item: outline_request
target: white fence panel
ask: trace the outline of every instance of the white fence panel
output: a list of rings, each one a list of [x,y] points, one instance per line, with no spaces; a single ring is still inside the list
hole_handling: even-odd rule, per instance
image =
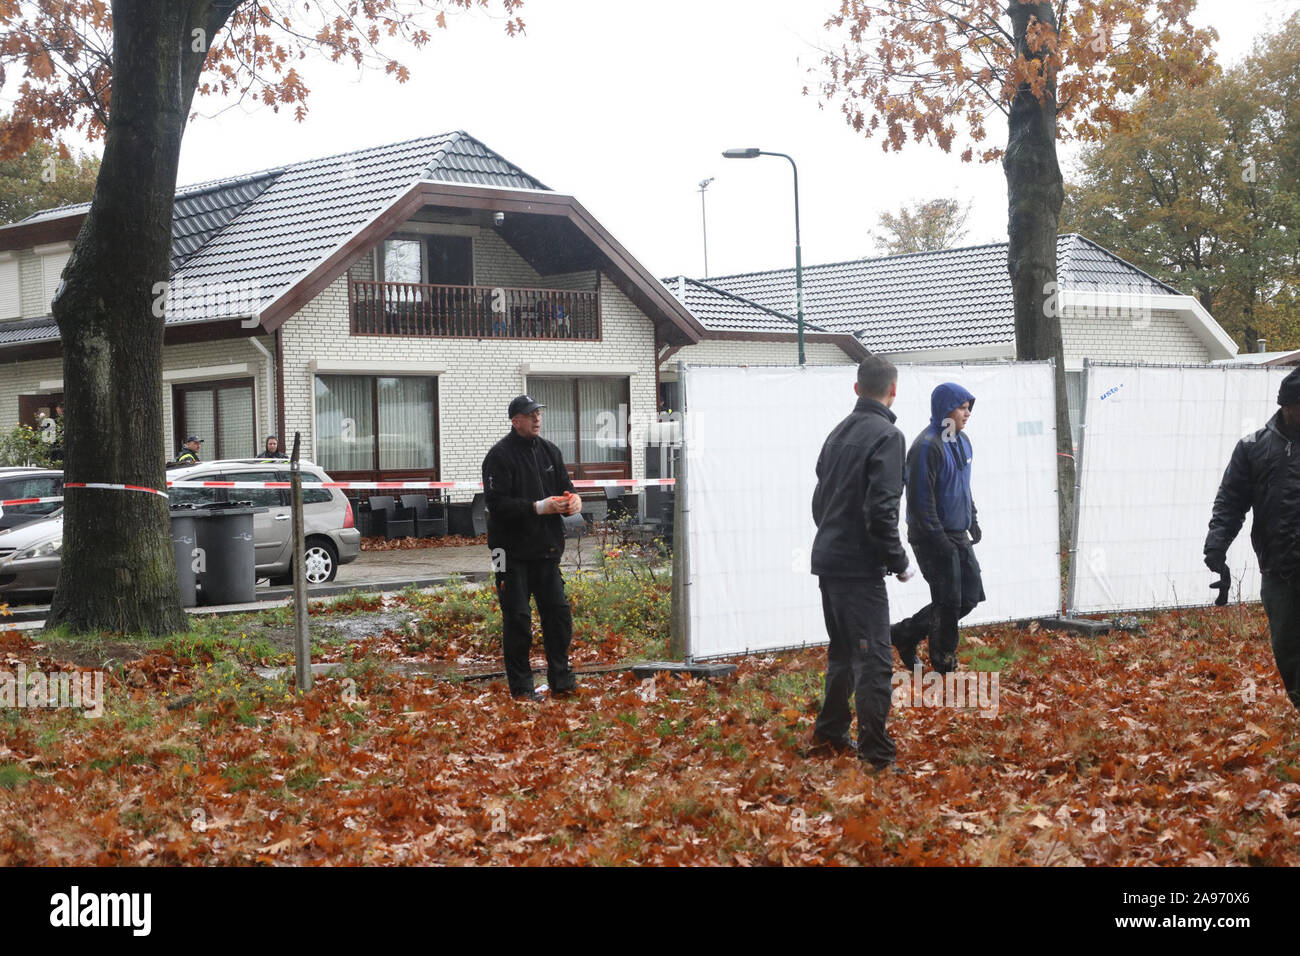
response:
[[[697,659],[822,644],[826,641],[817,580],[810,572],[810,551],[815,529],[810,512],[816,461],[826,435],[854,406],[855,367],[725,368],[687,366],[682,372],[685,389],[691,654]],[[977,548],[987,599],[963,623],[985,623],[1056,613],[1060,600],[1052,368],[1046,363],[989,365],[901,366],[895,413],[908,445],[928,422],[930,391],[944,381],[957,381],[977,397],[967,431],[973,447],[972,489],[984,538]],[[906,584],[888,579],[892,621],[910,614],[928,602],[928,589],[920,576]],[[900,534],[906,538],[906,524],[900,507]]]
[[[1093,364],[1087,370],[1076,545],[1072,567],[1069,607],[1080,614],[1210,604],[1217,594],[1208,587],[1215,576],[1204,567],[1202,551],[1217,488],[1237,440],[1263,426],[1276,411],[1277,389],[1290,367],[1172,367]],[[1227,557],[1233,576],[1232,600],[1259,600],[1258,565],[1249,544],[1250,513]]]

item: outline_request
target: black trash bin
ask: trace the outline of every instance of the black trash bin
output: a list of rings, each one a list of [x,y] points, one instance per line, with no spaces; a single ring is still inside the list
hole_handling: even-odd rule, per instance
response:
[[[203,559],[198,577],[202,605],[249,603],[255,601],[256,563],[253,516],[270,509],[233,504],[197,509],[197,546],[203,550]]]
[[[170,510],[172,539],[182,607],[195,607],[197,603],[195,557],[194,551],[197,546],[196,512],[193,508]]]

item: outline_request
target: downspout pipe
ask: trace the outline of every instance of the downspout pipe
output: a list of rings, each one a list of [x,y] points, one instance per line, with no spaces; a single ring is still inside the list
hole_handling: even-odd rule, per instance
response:
[[[276,434],[280,441],[280,447],[284,448],[284,436],[279,436],[276,430],[275,404],[273,397],[276,393],[274,374],[275,363],[274,357],[266,347],[255,337],[250,337],[248,341],[261,353],[266,362],[266,394],[264,399],[266,408],[266,432],[262,437],[264,442],[266,436]]]

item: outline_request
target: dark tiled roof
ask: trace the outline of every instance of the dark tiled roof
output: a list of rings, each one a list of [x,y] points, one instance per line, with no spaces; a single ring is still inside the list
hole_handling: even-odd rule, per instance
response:
[[[805,317],[832,332],[852,332],[870,350],[889,353],[1014,342],[1014,312],[1007,266],[1007,243],[951,249],[803,267]],[[1070,234],[1057,237],[1058,277],[1062,289],[1180,294],[1082,236]],[[796,288],[793,268],[710,278],[708,285],[763,307],[778,310],[789,309]]]
[[[788,314],[755,303],[749,300],[717,288],[706,282],[680,276],[661,280],[668,289],[686,306],[705,328],[711,331],[772,332],[797,332],[797,319],[792,305]],[[821,326],[808,322],[805,315],[805,330],[812,332],[827,332]]]
[[[0,322],[0,346],[45,341],[58,338],[58,330],[53,318],[49,315],[41,317]]]
[[[262,172],[238,179],[177,191],[173,217],[173,248],[172,269],[177,268],[271,186],[283,170],[276,169]]]
[[[548,188],[462,130],[293,164],[232,179],[177,189],[173,223],[173,301],[169,307],[168,324],[240,318],[260,311],[418,181],[425,180],[543,191]],[[24,329],[21,323],[0,323],[0,345],[58,338],[52,318],[47,316]],[[43,211],[23,221],[30,222],[85,211],[86,205]]]

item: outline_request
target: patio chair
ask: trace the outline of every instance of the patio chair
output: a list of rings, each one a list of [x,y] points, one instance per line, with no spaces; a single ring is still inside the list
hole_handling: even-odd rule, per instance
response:
[[[372,496],[368,499],[376,534],[381,534],[388,539],[415,536],[414,514],[405,507],[399,506],[392,496]]]
[[[625,488],[618,486],[606,486],[604,490],[607,504],[606,519],[611,521],[625,519],[635,515],[635,496],[628,495]]]
[[[481,536],[487,532],[485,500],[483,493],[476,493],[470,502],[450,502],[447,506],[450,533],[455,535],[472,536]]]
[[[448,535],[448,519],[445,507],[440,500],[431,502],[427,495],[417,494],[401,495],[401,506],[413,514],[415,537],[439,537]]]

